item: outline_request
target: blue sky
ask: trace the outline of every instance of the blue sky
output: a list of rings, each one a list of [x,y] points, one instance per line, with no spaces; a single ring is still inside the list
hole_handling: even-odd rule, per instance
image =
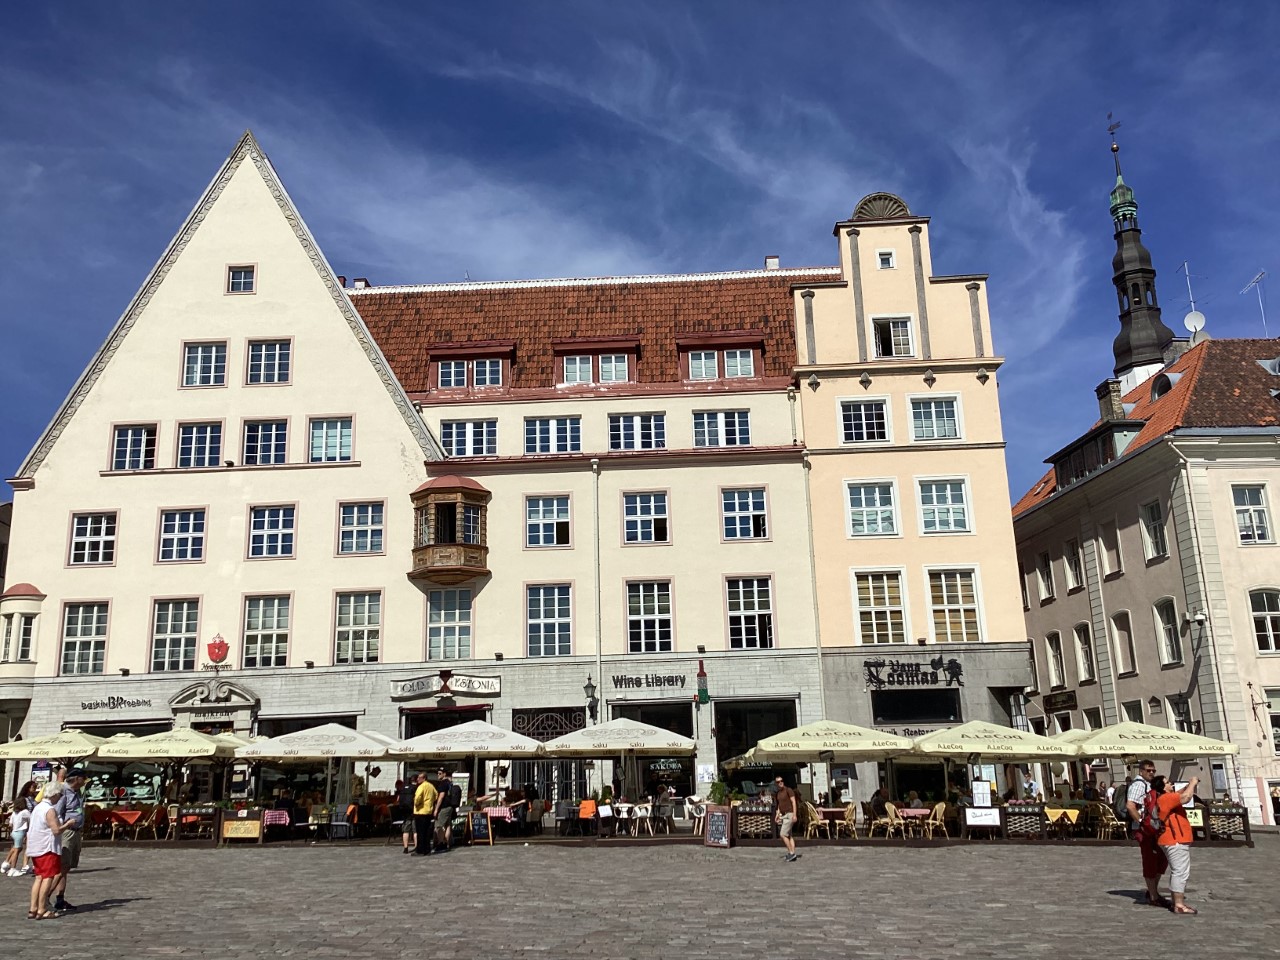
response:
[[[899,192],[915,212],[931,216],[934,265],[938,273],[988,273],[997,349],[1009,360],[1000,375],[1011,484],[1016,497],[1042,473],[1042,458],[1088,426],[1097,411],[1092,388],[1110,373],[1117,322],[1110,273],[1108,110],[1119,118],[1126,178],[1137,192],[1144,235],[1155,259],[1166,322],[1179,332],[1187,301],[1179,264],[1189,259],[1198,302],[1215,337],[1262,335],[1257,300],[1237,293],[1262,268],[1280,284],[1280,113],[1280,4],[739,3],[685,3],[67,3],[10,9],[0,75],[0,256],[7,290],[0,316],[0,471],[11,476],[243,130],[253,128],[338,273],[391,283],[757,268],[770,253],[789,266],[835,263],[831,226],[873,189]]]

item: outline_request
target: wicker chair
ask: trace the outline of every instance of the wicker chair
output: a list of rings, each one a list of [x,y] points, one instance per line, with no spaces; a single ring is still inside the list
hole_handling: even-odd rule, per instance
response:
[[[1113,839],[1117,837],[1124,838],[1126,831],[1126,824],[1118,818],[1110,807],[1101,803],[1094,803],[1089,810],[1096,823],[1096,835],[1098,839]]]
[[[158,826],[160,814],[164,811],[164,807],[157,803],[134,827],[134,840],[138,841],[144,831],[150,830],[155,840],[159,840],[158,831]]]
[[[835,833],[835,837],[838,839],[842,831],[848,835],[851,839],[857,839],[856,824],[856,805],[850,802],[845,809],[844,818],[834,821]]]
[[[821,817],[814,805],[806,801],[803,805],[806,818],[805,825],[805,839],[812,839],[821,832],[825,832],[827,838],[831,840],[831,824]]]
[[[928,818],[923,821],[920,825],[923,836],[927,839],[933,839],[935,832],[939,833],[944,837],[948,837],[945,819],[946,809],[946,804],[941,802],[934,805]]]
[[[904,839],[906,835],[904,820],[898,814],[896,805],[886,802],[885,807],[886,813],[884,817],[873,819],[868,832],[868,836],[874,836],[875,831],[879,828],[884,830],[886,839],[890,839],[895,831]]]

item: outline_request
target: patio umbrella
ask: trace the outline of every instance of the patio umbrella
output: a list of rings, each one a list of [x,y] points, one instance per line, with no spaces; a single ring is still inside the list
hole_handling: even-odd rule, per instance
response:
[[[742,754],[730,758],[722,762],[721,766],[728,770],[735,770],[747,767],[769,768],[772,762],[760,755],[756,747],[752,747]]]
[[[57,759],[69,765],[77,761],[92,757],[107,738],[95,736],[76,729],[67,729],[55,734],[0,745],[0,760],[28,760]]]
[[[243,745],[244,741],[235,744],[219,735],[206,734],[189,728],[176,728],[147,736],[130,738],[126,740],[105,742],[99,747],[96,756],[101,759],[153,759],[166,760],[233,759],[238,745]]]
[[[319,726],[251,743],[236,749],[235,757],[242,760],[290,762],[305,762],[338,758],[369,759],[387,759],[392,740],[380,734],[372,734],[333,723]]]
[[[1088,757],[1122,757],[1138,755],[1163,758],[1192,758],[1204,756],[1236,755],[1240,750],[1236,744],[1186,732],[1129,721],[1124,721],[1096,731],[1090,731],[1076,742],[1082,755]]]
[[[1077,745],[1009,727],[982,721],[971,721],[955,727],[938,730],[915,739],[913,753],[918,755],[956,758],[977,755],[1007,763],[1077,758],[1082,753]]]
[[[823,720],[794,728],[760,740],[752,751],[758,759],[794,762],[853,762],[879,760],[910,753],[914,744],[912,740],[872,729],[830,720]]]
[[[389,752],[392,757],[408,759],[458,759],[474,755],[496,758],[537,757],[543,754],[543,744],[536,740],[499,727],[482,720],[474,720],[418,736],[392,746]]]
[[[696,741],[661,728],[626,718],[618,718],[566,734],[545,743],[544,747],[548,756],[558,758],[602,758],[623,754],[635,756],[692,756],[696,751]]]

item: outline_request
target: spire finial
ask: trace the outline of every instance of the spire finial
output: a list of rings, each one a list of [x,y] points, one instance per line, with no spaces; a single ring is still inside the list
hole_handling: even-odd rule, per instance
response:
[[[1111,138],[1111,149],[1113,156],[1117,178],[1121,178],[1121,170],[1119,158],[1119,147],[1115,137],[1115,131],[1120,127],[1121,123],[1113,119],[1113,115],[1110,111],[1107,116],[1109,121],[1108,132]]]

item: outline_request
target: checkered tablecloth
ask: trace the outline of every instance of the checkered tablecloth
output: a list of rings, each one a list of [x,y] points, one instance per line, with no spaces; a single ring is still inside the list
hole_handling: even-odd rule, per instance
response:
[[[262,820],[264,827],[275,826],[290,826],[290,818],[287,810],[266,810],[263,814]]]
[[[492,819],[512,820],[512,809],[508,806],[496,806],[487,808],[483,811]]]

